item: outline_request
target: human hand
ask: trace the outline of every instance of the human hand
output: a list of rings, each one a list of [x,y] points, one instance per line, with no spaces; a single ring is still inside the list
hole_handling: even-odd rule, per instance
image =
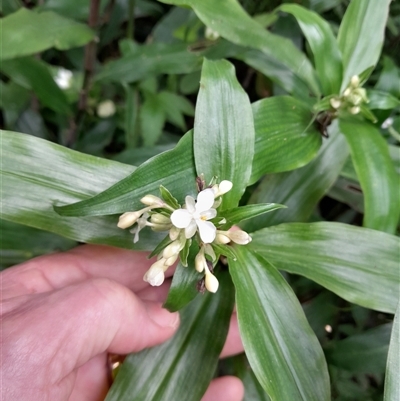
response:
[[[179,314],[170,313],[161,307],[169,288],[169,279],[161,287],[150,287],[141,278],[150,265],[146,253],[136,252],[102,246],[84,245],[65,253],[42,256],[0,273],[2,331],[1,335],[2,395],[4,401],[13,400],[45,401],[49,400],[92,401],[104,399],[109,387],[108,353],[125,354],[138,351],[162,343],[173,335],[179,324]],[[232,377],[224,377],[213,380],[202,401],[240,401],[243,396],[243,386],[239,379]],[[221,356],[228,356],[242,351],[236,319],[232,317],[229,335]]]

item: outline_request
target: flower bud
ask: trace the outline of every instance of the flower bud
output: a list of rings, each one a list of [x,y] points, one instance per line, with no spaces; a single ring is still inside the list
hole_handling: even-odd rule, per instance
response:
[[[181,240],[175,240],[166,247],[163,251],[163,258],[167,259],[175,255],[179,254],[180,250],[183,249],[185,241],[184,243],[183,241],[183,245]]]
[[[210,292],[214,293],[218,290],[219,284],[218,280],[212,273],[208,272],[205,276],[205,283],[206,289]]]
[[[343,96],[346,97],[347,97],[351,94],[351,90],[352,89],[348,88],[343,92]]]
[[[179,255],[179,253],[176,254],[166,259],[164,265],[168,267],[173,265],[177,260]]]
[[[136,211],[134,212],[126,212],[122,214],[119,218],[119,221],[117,225],[119,228],[124,229],[129,227],[136,223],[137,221],[143,213],[142,211]]]
[[[165,272],[164,265],[165,259],[160,259],[152,265],[148,271],[144,274],[143,280],[149,283],[150,285],[155,286],[160,286],[164,281],[164,270]]]
[[[217,184],[212,187],[214,188],[212,188],[215,194],[215,198],[216,198],[228,192],[232,189],[233,185],[232,182],[231,182],[227,180],[223,180],[220,184]]]
[[[339,98],[332,98],[331,100],[330,98],[330,103],[333,108],[335,109],[339,109],[341,105],[342,102],[341,102]]]
[[[232,240],[227,236],[225,235],[220,232],[217,231],[216,237],[214,241],[215,244],[227,244]]]
[[[182,230],[174,226],[172,226],[172,227],[169,231],[169,236],[172,241],[174,241],[178,238],[181,231]]]
[[[105,100],[98,104],[97,108],[97,112],[98,116],[102,118],[106,118],[110,117],[114,115],[116,111],[116,107],[113,101],[109,100]]]
[[[144,204],[148,206],[155,207],[163,207],[164,205],[164,203],[160,198],[150,194],[145,196],[139,201]]]
[[[195,258],[195,269],[200,273],[204,270],[206,265],[206,260],[203,251],[203,249],[201,249]]]
[[[165,225],[167,224],[171,224],[171,222],[170,218],[160,213],[156,213],[151,215],[151,223],[157,224],[161,224]]]
[[[357,88],[360,84],[360,80],[358,76],[356,75],[352,76],[352,77],[350,81],[350,85],[354,88]]]
[[[359,113],[360,111],[360,107],[358,106],[353,106],[355,107],[351,107],[349,110],[351,114],[355,115]]]
[[[237,230],[233,231],[229,231],[227,235],[232,241],[240,245],[245,245],[251,242],[253,240],[252,239],[248,233],[244,231],[240,230]]]

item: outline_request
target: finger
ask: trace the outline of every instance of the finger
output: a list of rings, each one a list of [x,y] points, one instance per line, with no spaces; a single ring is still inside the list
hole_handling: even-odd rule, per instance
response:
[[[210,385],[206,392],[201,401],[242,401],[244,394],[244,388],[243,384],[239,378],[232,376],[225,376],[213,380]]]
[[[152,287],[154,286],[148,286],[140,291],[136,292],[136,295],[142,300],[146,301],[150,301],[164,303],[168,295],[169,290],[171,285],[172,279],[166,279],[162,285],[157,287],[158,286]]]
[[[103,353],[91,359],[77,370],[73,390],[69,398],[70,401],[93,401],[104,400],[109,389],[108,376],[107,378],[108,361],[107,354]]]
[[[230,320],[230,324],[228,333],[227,338],[221,353],[221,358],[231,356],[242,353],[244,349],[240,335],[237,317],[236,313],[233,313]]]
[[[179,313],[171,314],[159,304],[151,302],[143,302],[124,286],[106,279],[96,279],[66,287],[57,291],[29,297],[28,302],[16,311],[11,312],[3,322],[4,348],[12,361],[13,355],[26,355],[27,365],[40,361],[39,366],[29,366],[31,371],[42,370],[45,365],[52,378],[59,379],[104,351],[120,354],[125,354],[158,344],[169,338],[175,331],[179,322]]]
[[[155,260],[148,260],[148,252],[131,251],[107,246],[89,245],[83,245],[66,252],[42,256],[1,272],[2,281],[3,299],[15,296],[55,290],[90,278],[107,278],[121,283],[136,292],[145,288],[149,285],[143,281],[143,276]],[[173,266],[166,271],[166,277],[171,276],[175,270]]]

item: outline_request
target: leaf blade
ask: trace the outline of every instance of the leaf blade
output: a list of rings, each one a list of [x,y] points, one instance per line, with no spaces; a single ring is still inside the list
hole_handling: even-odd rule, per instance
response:
[[[400,279],[398,272],[398,256],[400,249],[400,240],[395,236],[374,230],[352,226],[340,223],[324,222],[316,223],[287,223],[272,227],[262,229],[252,234],[253,241],[247,246],[272,263],[279,269],[304,276],[316,282],[350,302],[372,309],[391,313],[395,311],[399,294]]]
[[[237,311],[239,326],[247,357],[259,381],[272,400],[294,400],[321,401],[330,399],[329,378],[326,364],[320,344],[308,324],[301,307],[293,291],[278,271],[270,264],[264,261],[246,247],[234,247],[237,254],[237,261],[229,260],[230,271],[236,288]]]

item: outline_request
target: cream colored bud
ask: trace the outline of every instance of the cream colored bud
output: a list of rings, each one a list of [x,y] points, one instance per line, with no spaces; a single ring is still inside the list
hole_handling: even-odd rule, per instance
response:
[[[216,237],[214,241],[214,243],[219,244],[227,244],[232,241],[231,240],[231,239],[225,235],[217,231]]]
[[[167,259],[178,254],[183,247],[184,245],[184,241],[182,245],[182,241],[178,240],[175,240],[166,247],[163,251],[163,258]]]
[[[331,100],[330,98],[330,103],[333,108],[335,109],[339,109],[342,103],[339,98],[332,98]]]
[[[223,180],[220,184],[217,184],[213,186],[213,190],[216,198],[228,192],[232,189],[233,185],[232,182],[231,182],[227,180]]]
[[[171,228],[172,224],[150,224],[151,229],[155,232],[158,232],[167,231]]]
[[[117,226],[122,229],[128,228],[129,227],[136,223],[137,221],[143,213],[142,211],[137,211],[135,212],[126,212],[122,214],[119,218],[119,220]]]
[[[227,235],[232,241],[240,245],[245,245],[251,242],[253,240],[252,239],[248,233],[244,231],[240,230],[237,230],[233,231],[229,231]]]
[[[199,253],[196,255],[195,260],[195,269],[200,273],[205,269],[206,261],[204,254],[201,249]]]
[[[358,76],[357,75],[353,75],[351,79],[350,84],[353,88],[357,88],[360,84],[360,80]]]
[[[347,97],[351,94],[351,90],[352,89],[348,88],[343,92],[343,96],[346,97]]]
[[[205,276],[205,286],[208,291],[212,293],[216,293],[218,289],[219,285],[218,279],[211,273],[209,271]]]
[[[149,195],[144,196],[140,201],[144,204],[148,206],[157,207],[162,207],[164,206],[164,202],[158,197],[149,194]]]
[[[113,101],[110,100],[106,100],[98,104],[97,108],[97,112],[98,116],[102,118],[106,118],[110,117],[114,115],[116,111],[116,107]]]
[[[214,41],[218,39],[220,35],[219,34],[217,31],[215,31],[211,28],[207,26],[205,32],[205,38],[209,40]]]
[[[171,222],[170,218],[160,213],[156,213],[151,215],[151,222],[155,224],[163,224],[163,225],[167,224],[171,224]]]
[[[360,107],[358,106],[353,106],[355,107],[351,107],[349,110],[350,113],[354,115],[358,114],[360,111]]]
[[[165,267],[164,263],[165,261],[164,259],[160,259],[152,265],[148,271],[144,274],[143,280],[149,283],[150,285],[155,286],[160,286],[164,281],[165,276],[164,275]]]
[[[165,260],[165,266],[169,267],[170,266],[171,266],[177,261],[179,254],[180,253],[178,253],[174,255]]]
[[[179,236],[181,231],[182,230],[174,226],[173,225],[169,232],[169,236],[172,241],[175,241]]]

